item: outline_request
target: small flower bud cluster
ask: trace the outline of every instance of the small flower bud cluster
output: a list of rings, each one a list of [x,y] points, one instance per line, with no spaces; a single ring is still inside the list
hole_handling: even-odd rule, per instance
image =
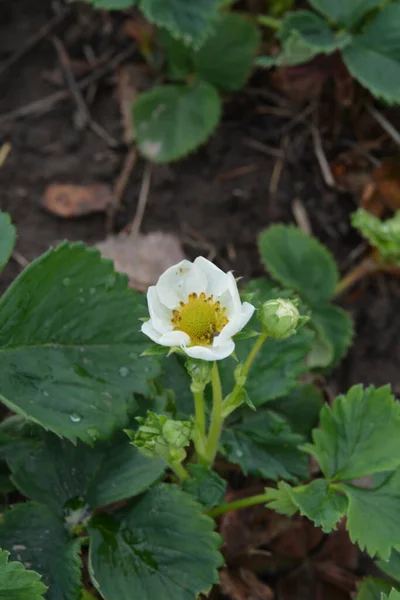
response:
[[[168,463],[181,462],[185,459],[186,455],[184,448],[189,445],[192,433],[192,423],[188,421],[177,421],[170,419],[165,415],[161,415],[148,411],[146,418],[138,417],[137,420],[140,425],[136,433],[130,436],[135,446],[145,455],[151,457],[163,457]]]

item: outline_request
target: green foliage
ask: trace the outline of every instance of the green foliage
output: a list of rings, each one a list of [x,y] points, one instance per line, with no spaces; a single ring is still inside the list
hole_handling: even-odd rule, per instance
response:
[[[120,434],[110,441],[97,443],[94,448],[82,443],[75,445],[52,434],[46,434],[40,447],[22,460],[11,460],[12,478],[17,487],[24,495],[32,500],[45,504],[54,511],[62,514],[66,506],[74,500],[79,500],[81,505],[87,504],[91,508],[96,508],[138,495],[162,477],[166,466],[163,460],[147,458],[131,445],[124,434]]]
[[[360,384],[351,388],[347,394],[336,398],[331,409],[327,404],[322,408],[320,416],[321,428],[313,431],[314,445],[308,444],[304,448],[315,456],[325,476],[332,480],[350,480],[382,471],[386,471],[400,466],[400,407],[390,392],[390,386],[385,386],[377,389],[373,386],[363,389]]]
[[[400,92],[398,84],[400,76],[400,36],[399,32],[400,16],[400,4],[392,4],[382,9],[370,22],[365,30],[361,34],[354,37],[353,43],[346,48],[343,53],[344,60],[351,74],[362,84],[371,90],[374,95],[392,104],[400,102]]]
[[[306,485],[293,487],[281,481],[277,489],[267,488],[266,492],[270,499],[269,506],[279,512],[290,516],[298,510],[301,515],[305,516],[314,522],[317,527],[321,527],[324,532],[328,533],[335,529],[337,523],[344,515],[346,511],[348,502],[346,497],[330,487],[328,483],[322,479],[317,479]]]
[[[12,560],[19,560],[26,566],[38,572],[43,577],[43,581],[49,588],[46,598],[50,600],[80,600],[81,586],[81,561],[79,557],[80,540],[70,538],[62,519],[43,505],[32,503],[19,504],[4,514],[3,519],[0,523],[0,536],[2,547],[10,552]]]
[[[377,565],[384,573],[388,575],[392,578],[396,580],[400,581],[400,551],[393,550],[388,560],[384,561],[382,560],[378,561]]]
[[[270,227],[261,234],[258,241],[261,259],[273,278],[286,287],[297,291],[308,302],[312,305],[330,300],[334,293],[338,280],[338,273],[336,265],[329,251],[314,238],[307,235],[294,226],[275,225]]]
[[[388,594],[391,590],[391,586],[389,582],[381,580],[376,579],[369,577],[362,582],[358,589],[358,594],[356,600],[382,600],[383,595],[384,593]]]
[[[9,215],[5,213],[0,211],[0,271],[3,269],[8,260],[11,255],[13,248],[15,244],[16,236],[16,232],[15,228],[12,224]]]
[[[398,516],[398,509],[400,501],[400,470],[391,476],[380,486],[374,489],[359,488],[349,484],[340,484],[340,488],[348,495],[349,505],[347,516],[347,527],[352,541],[357,542],[361,549],[366,551],[373,557],[376,553],[385,560],[389,559],[392,549],[400,550],[400,522]]]
[[[153,600],[157,598],[173,598],[177,600],[191,600],[201,593],[206,593],[218,579],[217,569],[222,561],[217,549],[220,544],[220,537],[213,532],[214,522],[202,513],[202,507],[189,495],[172,485],[160,485],[136,500],[126,514],[118,521],[111,517],[105,518],[100,516],[93,520],[90,527],[90,569],[93,583],[102,595],[109,600],[130,600],[134,589],[136,596],[142,600]]]
[[[277,480],[281,478],[294,481],[308,476],[308,458],[300,448],[304,440],[303,436],[293,432],[285,419],[270,411],[264,411],[246,417],[240,422],[227,427],[223,433],[221,450],[230,462],[239,464],[245,474],[251,474],[259,477]]]
[[[188,45],[199,47],[204,40],[211,31],[213,23],[216,19],[218,14],[218,10],[219,0],[196,0],[196,2],[189,2],[186,0],[139,0],[139,4],[140,8],[148,20],[159,26],[165,27],[174,37],[181,39]]]
[[[268,408],[273,411],[284,417],[288,422],[293,431],[302,435],[308,439],[311,435],[312,429],[317,426],[319,419],[319,414],[324,402],[321,391],[315,386],[309,383],[300,383],[292,389],[288,395],[278,399],[268,402]]]
[[[211,469],[198,464],[188,464],[187,469],[192,477],[183,482],[183,487],[184,491],[190,494],[201,504],[208,510],[221,503],[225,494],[227,486],[227,482],[220,477],[216,472]]]
[[[317,341],[319,345],[313,357],[309,356],[307,361],[309,366],[334,366],[338,364],[347,351],[351,343],[353,335],[353,325],[348,313],[339,307],[329,303],[325,303],[311,308],[312,312],[310,326],[317,331]]]
[[[136,447],[147,457],[161,457],[168,462],[182,462],[186,456],[186,451],[183,449],[188,446],[190,442],[193,427],[191,421],[179,421],[171,419],[164,415],[147,411],[147,417],[136,417],[139,423],[139,427],[136,432],[126,430],[126,432]]]
[[[9,552],[0,550],[0,600],[43,600],[47,588],[40,580],[40,575],[33,571],[25,569],[23,565],[19,562],[8,562]]]
[[[382,259],[386,262],[390,264],[400,265],[400,211],[397,211],[392,218],[382,221],[373,215],[362,209],[358,209],[352,216],[352,223],[370,243],[373,246],[377,249]]]
[[[63,244],[48,252],[30,265],[9,288],[0,301],[0,348],[2,372],[0,383],[0,397],[8,407],[72,441],[79,439],[87,441],[108,436],[117,428],[125,425],[132,406],[134,392],[144,394],[150,391],[149,383],[160,371],[154,358],[139,358],[147,343],[139,331],[138,320],[145,312],[142,298],[127,287],[127,277],[115,273],[109,261],[101,260],[96,250],[85,248],[83,244]]]
[[[311,5],[328,19],[345,28],[351,28],[358,24],[369,12],[375,8],[377,8],[382,4],[382,0],[334,0],[308,0]]]
[[[311,332],[300,330],[297,334],[283,340],[268,339],[263,346],[252,366],[251,375],[246,384],[246,389],[250,399],[255,406],[259,407],[269,401],[286,395],[295,387],[299,376],[307,370],[305,359],[310,349],[313,336]],[[231,361],[222,361],[220,371],[224,389],[231,389],[234,379],[234,370],[235,364]],[[241,340],[236,343],[235,351],[239,361],[243,363],[254,343],[254,339],[250,338],[246,340]]]
[[[198,51],[193,53],[193,69],[198,77],[220,89],[227,92],[240,90],[245,84],[253,64],[257,48],[260,42],[260,35],[259,31],[252,21],[237,14],[227,14],[221,16],[215,26],[213,33]]]
[[[205,82],[199,81],[188,85],[166,85],[158,86],[140,95],[133,107],[133,114],[137,130],[137,142],[139,150],[147,158],[158,163],[169,162],[181,158],[200,145],[205,142],[216,126],[220,118],[221,102],[218,94],[214,87]]]
[[[138,0],[84,0],[93,5],[97,9],[105,9],[110,11],[115,10],[122,10],[127,9],[136,5]],[[71,1],[77,1],[73,0]]]

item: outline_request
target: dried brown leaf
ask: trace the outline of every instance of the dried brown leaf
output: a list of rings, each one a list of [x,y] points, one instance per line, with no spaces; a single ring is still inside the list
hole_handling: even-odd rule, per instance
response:
[[[260,580],[251,570],[241,568],[238,572],[233,572],[227,569],[223,569],[220,573],[220,580],[222,592],[228,596],[232,600],[273,600],[274,594],[271,588]]]
[[[43,205],[48,211],[62,218],[69,218],[82,216],[97,212],[104,212],[113,202],[113,193],[110,186],[103,184],[81,185],[65,184],[55,183],[49,185],[45,191]]]
[[[135,236],[124,233],[109,237],[104,241],[96,244],[103,257],[113,260],[117,271],[128,275],[131,288],[144,292],[151,285],[155,284],[161,274],[169,267],[185,259],[179,239],[170,233],[153,232],[146,235],[139,234]]]

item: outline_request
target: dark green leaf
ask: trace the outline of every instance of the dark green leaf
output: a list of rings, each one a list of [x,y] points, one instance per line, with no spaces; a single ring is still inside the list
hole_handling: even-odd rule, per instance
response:
[[[373,385],[365,389],[360,385],[352,387],[346,395],[337,397],[331,409],[327,404],[322,408],[320,416],[321,428],[313,431],[314,445],[308,444],[305,448],[314,455],[326,477],[335,480],[349,480],[396,468],[400,465],[400,405],[396,403],[388,385],[377,389]]]
[[[0,536],[2,547],[10,552],[12,560],[22,561],[26,568],[36,570],[43,578],[43,582],[50,587],[46,599],[48,600],[80,600],[81,585],[81,561],[79,556],[80,546],[80,540],[70,538],[62,520],[43,505],[32,503],[19,504],[5,513],[3,519],[0,523]]]
[[[185,45],[184,42],[175,38],[165,29],[160,29],[158,32],[158,38],[163,48],[166,58],[168,78],[172,81],[183,81],[193,74],[194,69],[193,62],[193,50]]]
[[[214,31],[201,48],[193,54],[194,71],[205,81],[224,91],[235,91],[240,89],[244,86],[252,68],[257,48],[260,42],[260,32],[250,19],[234,13],[224,13],[216,23]]]
[[[102,595],[109,600],[132,600],[132,592],[140,600],[170,599],[179,600],[193,600],[198,594],[207,592],[218,579],[217,569],[221,564],[221,557],[217,549],[220,543],[220,537],[213,531],[214,522],[202,513],[202,507],[189,495],[172,485],[160,485],[136,500],[120,524],[109,517],[108,521],[103,518],[93,520],[90,530],[90,569],[93,582]]]
[[[2,270],[11,255],[13,249],[15,244],[16,236],[16,231],[14,226],[12,225],[10,217],[8,214],[0,211],[0,271]]]
[[[0,550],[0,600],[44,600],[43,594],[46,592],[46,586],[40,580],[40,575],[34,571],[26,570],[20,562],[8,562],[9,553],[5,551]]]
[[[347,28],[351,28],[357,25],[368,12],[378,7],[382,4],[382,0],[326,0],[309,0],[309,2],[312,6],[326,17],[338,24]]]
[[[173,161],[186,155],[206,141],[219,122],[221,111],[221,102],[217,91],[213,86],[205,82],[197,82],[187,85],[167,85],[157,86],[139,96],[133,107],[133,114],[136,127],[138,149],[145,157],[157,163],[163,163]]]
[[[288,12],[282,22],[282,26],[279,32],[279,37],[284,44],[294,33],[297,34],[298,38],[304,45],[317,53],[331,53],[347,45],[351,41],[350,35],[334,32],[327,22],[311,11],[301,10],[294,12]]]
[[[291,480],[306,478],[308,474],[308,463],[307,456],[298,448],[304,440],[302,436],[293,432],[290,428],[286,420],[270,411],[260,411],[239,423],[226,428],[222,435],[221,450],[230,462],[239,464],[245,474],[249,473],[256,476],[276,480],[280,478]]]
[[[311,308],[311,324],[315,329],[318,335],[317,341],[326,344],[328,351],[326,356],[327,360],[319,362],[316,366],[324,367],[337,365],[343,357],[351,344],[353,333],[353,328],[351,319],[346,311],[337,306],[330,304],[322,304]]]
[[[366,578],[361,584],[358,589],[358,594],[356,600],[382,600],[383,593],[389,593],[391,589],[390,583],[382,580],[371,578]]]
[[[302,329],[292,336],[283,340],[268,339],[263,346],[252,366],[246,385],[246,389],[251,400],[257,408],[271,400],[286,395],[295,387],[298,377],[308,369],[306,364],[305,359],[311,347],[312,333]],[[220,371],[224,390],[228,393],[232,388],[234,381],[233,373],[236,365],[233,361],[227,360],[220,363]],[[254,344],[254,339],[238,340],[235,350],[239,361],[244,362]]]
[[[336,265],[329,251],[314,238],[310,237],[294,226],[276,225],[270,227],[261,234],[258,241],[261,259],[273,277],[283,285],[299,292],[303,299],[312,304],[328,301],[333,295],[338,281],[338,274]]]
[[[75,445],[52,434],[45,434],[43,446],[22,461],[11,461],[13,480],[20,491],[30,499],[47,505],[55,511],[61,511],[70,500],[78,498],[93,508],[99,507],[137,495],[146,490],[163,475],[166,465],[162,460],[147,458],[131,445],[125,435],[121,434],[109,442],[99,442],[93,447],[80,443]]]
[[[184,491],[190,494],[201,504],[208,510],[221,503],[226,492],[227,484],[216,472],[211,469],[201,465],[195,464],[188,464],[187,469],[192,476],[193,477],[184,481],[183,486]]]
[[[383,99],[387,102],[394,104],[400,102],[400,47],[399,25],[400,21],[400,4],[395,3],[385,7],[371,21],[363,33],[354,37],[352,43],[343,50],[343,58],[350,72],[360,83],[368,88],[374,95]]]
[[[288,421],[294,432],[299,433],[308,439],[311,435],[311,430],[318,425],[320,411],[323,405],[323,397],[321,392],[317,387],[312,384],[306,383],[299,383],[287,396],[272,401],[268,404],[268,408],[284,417]]]
[[[213,22],[216,20],[218,14],[219,0],[196,0],[196,2],[184,0],[139,0],[139,6],[148,20],[159,26],[164,27],[175,37],[183,40],[186,44],[196,47],[200,46],[212,29]]]
[[[147,346],[146,338],[141,334],[138,320],[146,311],[142,297],[128,288],[126,277],[115,273],[109,260],[101,260],[98,251],[86,248],[83,244],[63,244],[44,255],[28,267],[7,291],[0,303],[0,348],[1,364],[0,397],[9,408],[72,440],[81,439],[86,441],[109,436],[113,430],[126,424],[134,392],[146,395],[150,390],[149,382],[159,373],[158,362],[152,358],[140,358],[140,354]]]
[[[384,560],[389,559],[392,549],[400,550],[400,521],[398,517],[398,510],[400,502],[400,472],[397,472],[379,487],[374,489],[359,488],[348,484],[340,484],[340,488],[347,494],[349,502],[347,518],[347,527],[352,541],[357,542],[361,549],[367,551],[370,556],[377,554]]]
[[[380,560],[377,564],[380,569],[386,574],[400,582],[400,552],[396,550],[393,550],[388,560],[384,561]]]

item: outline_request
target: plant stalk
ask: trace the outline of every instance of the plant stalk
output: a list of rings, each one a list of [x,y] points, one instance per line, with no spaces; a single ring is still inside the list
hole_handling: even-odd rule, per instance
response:
[[[183,481],[190,478],[190,476],[186,469],[184,467],[180,462],[170,462],[169,464],[172,470],[174,471],[181,481]]]
[[[268,500],[267,494],[258,494],[260,495],[251,496],[247,498],[240,499],[235,501],[218,506],[208,511],[207,515],[213,518],[229,512],[246,508],[252,506],[260,504],[265,504]]]
[[[212,379],[211,379],[213,394],[213,405],[211,419],[211,423],[206,447],[205,460],[210,467],[213,463],[218,450],[218,446],[223,424],[223,412],[222,414],[223,402],[222,389],[217,362],[215,361],[212,368]]]
[[[340,280],[336,288],[334,296],[336,298],[342,294],[350,287],[355,283],[366,276],[370,274],[375,273],[382,270],[382,265],[380,265],[369,257],[367,257],[357,265],[346,275]]]

